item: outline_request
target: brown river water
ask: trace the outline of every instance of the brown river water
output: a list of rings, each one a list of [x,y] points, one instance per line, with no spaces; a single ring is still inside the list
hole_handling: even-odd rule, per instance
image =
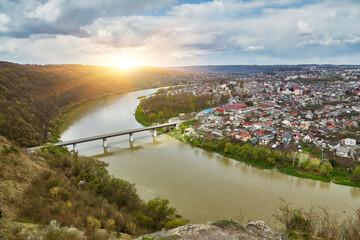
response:
[[[78,144],[79,154],[94,157],[109,164],[108,169],[110,173],[116,177],[135,183],[140,197],[146,200],[159,196],[170,200],[170,205],[177,208],[178,212],[192,223],[201,223],[223,219],[242,217],[246,220],[263,220],[274,225],[273,213],[282,198],[297,207],[322,206],[328,208],[341,217],[352,215],[355,209],[360,206],[360,188],[356,188],[289,176],[273,171],[259,169],[228,158],[187,145],[165,134],[158,135],[155,140],[149,132],[134,133],[134,145],[129,145],[128,136],[121,136],[108,139],[108,147],[104,149],[101,141]],[[139,101],[137,97],[153,93],[155,89],[137,91],[99,100],[81,106],[73,111],[65,121],[61,130],[61,140],[63,141],[141,127],[139,123],[135,120],[134,113]]]

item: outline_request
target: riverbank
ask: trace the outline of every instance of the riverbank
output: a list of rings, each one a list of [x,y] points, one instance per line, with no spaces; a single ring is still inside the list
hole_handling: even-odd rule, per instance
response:
[[[58,115],[55,119],[59,119],[53,131],[52,132],[52,142],[55,143],[59,142],[61,132],[61,128],[63,124],[70,114],[77,109],[81,107],[85,106],[89,104],[116,97],[129,92],[134,91],[132,90],[125,90],[123,91],[122,91],[103,96],[90,99],[73,105],[68,106],[63,112]]]
[[[263,169],[274,170],[284,174],[296,177],[308,179],[325,182],[332,182],[341,185],[355,187],[360,187],[360,183],[350,181],[351,171],[345,168],[341,167],[324,166],[322,169],[320,166],[318,170],[310,171],[301,171],[299,165],[298,160],[293,156],[277,151],[268,149],[262,146],[258,148],[250,144],[246,144],[242,146],[230,143],[230,140],[220,140],[216,139],[208,141],[204,141],[197,138],[192,138],[185,135],[183,130],[196,123],[194,121],[183,124],[182,130],[174,129],[168,134],[171,136],[194,147],[198,147],[207,151],[214,152],[223,156]],[[148,126],[152,124],[147,118],[139,104],[136,112],[135,117],[138,122],[144,126]],[[257,155],[259,159],[255,159]]]
[[[79,108],[87,105],[90,104],[119,96],[128,93],[136,91],[145,90],[155,89],[167,87],[168,86],[164,86],[160,87],[151,88],[139,89],[130,89],[121,91],[103,96],[93,98],[76,104],[70,105],[56,117],[52,120],[57,122],[57,123],[52,132],[52,142],[55,143],[59,142],[61,131],[61,129],[65,121],[71,114],[74,111]],[[138,122],[145,126],[150,126],[151,124],[146,118],[144,114],[143,115],[135,113],[135,117]]]
[[[198,139],[194,139],[183,135],[180,130],[173,130],[171,135],[177,139],[193,146],[201,148],[205,150],[215,152],[223,156],[263,169],[274,170],[287,175],[319,181],[326,182],[332,182],[341,185],[355,187],[360,187],[360,183],[350,181],[351,171],[345,168],[339,167],[334,167],[332,171],[325,173],[324,176],[320,176],[321,170],[317,171],[301,171],[295,159],[293,159],[286,154],[278,156],[279,151],[269,150],[263,147],[259,147],[249,144],[245,144],[246,148],[245,152],[240,153],[231,151],[231,148],[237,148],[236,144],[226,143],[219,148],[211,149],[216,144],[206,144],[206,142]],[[243,156],[263,156],[264,159],[255,160],[251,158]],[[281,164],[279,165],[274,165],[274,162]],[[294,166],[290,165],[295,162]],[[280,158],[277,161],[276,157]]]

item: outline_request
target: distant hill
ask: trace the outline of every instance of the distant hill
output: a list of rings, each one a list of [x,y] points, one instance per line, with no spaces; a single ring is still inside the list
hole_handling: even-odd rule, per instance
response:
[[[203,66],[192,66],[170,67],[163,68],[165,69],[182,71],[187,72],[193,72],[214,73],[233,73],[252,74],[256,74],[270,72],[288,71],[293,70],[302,70],[301,66],[285,65],[205,65]]]
[[[14,140],[24,146],[32,146],[46,141],[51,137],[50,134],[59,119],[59,114],[72,106],[84,101],[97,97],[129,90],[147,88],[168,85],[173,83],[174,75],[174,71],[150,67],[140,67],[130,70],[121,70],[111,67],[90,66],[84,65],[24,65],[6,62],[0,62],[0,135],[4,135],[10,140]]]

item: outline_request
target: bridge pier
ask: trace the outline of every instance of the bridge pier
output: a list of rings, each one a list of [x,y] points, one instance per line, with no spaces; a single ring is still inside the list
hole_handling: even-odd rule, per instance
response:
[[[134,150],[135,147],[134,142],[135,141],[129,141],[130,145],[130,149],[133,150]]]
[[[178,129],[180,125],[179,123],[176,123],[176,127],[175,125],[176,129]]]
[[[108,146],[107,139],[105,138],[103,138],[103,147],[107,147]]]
[[[156,137],[157,136],[157,132],[156,129],[153,129],[152,134],[153,137]]]
[[[107,154],[108,152],[108,147],[103,147],[104,154]]]
[[[76,142],[74,145],[73,143],[73,152],[76,153],[78,152],[77,146]]]
[[[129,141],[132,142],[134,141],[133,134],[134,133],[129,133]]]

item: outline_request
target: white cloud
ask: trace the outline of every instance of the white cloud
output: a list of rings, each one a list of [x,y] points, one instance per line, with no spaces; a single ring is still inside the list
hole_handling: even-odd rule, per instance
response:
[[[310,33],[312,33],[314,29],[310,26],[310,24],[300,20],[300,21],[297,22],[298,33],[302,35],[312,34]]]
[[[260,50],[264,49],[264,46],[262,45],[258,46],[248,46],[243,50],[246,51],[253,51]]]
[[[38,6],[35,10],[31,12],[26,14],[28,17],[42,20],[46,21],[51,22],[55,21],[60,15],[62,9],[61,5],[63,4],[63,0],[49,0],[51,1],[47,2],[43,5]]]
[[[8,24],[10,20],[8,16],[2,13],[0,13],[0,32],[4,32],[8,31],[8,29],[7,24]]]

